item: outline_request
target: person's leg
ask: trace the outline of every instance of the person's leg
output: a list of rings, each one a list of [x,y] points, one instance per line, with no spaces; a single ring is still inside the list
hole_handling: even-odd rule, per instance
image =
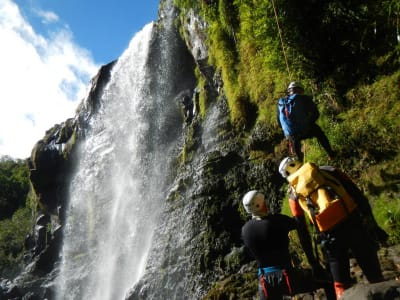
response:
[[[316,137],[319,143],[324,149],[326,151],[330,158],[332,158],[336,155],[335,154],[332,148],[328,139],[325,134],[320,127],[316,124],[314,124],[311,128],[311,132],[312,136]]]
[[[376,249],[374,246],[374,242],[367,233],[360,225],[360,227],[350,240],[351,245],[350,248],[353,254],[364,274],[370,283],[380,282],[384,280],[379,260]]]
[[[329,262],[329,255],[325,249],[321,247],[322,253],[321,261],[325,269],[326,275],[326,282],[324,282],[322,286],[325,292],[326,298],[326,300],[335,300],[336,298],[336,293],[334,288],[334,284]]]
[[[329,263],[329,267],[334,283],[334,287],[337,299],[339,299],[343,293],[345,289],[349,288],[351,284],[350,269],[349,260],[348,249],[347,245],[340,240],[337,236],[335,239],[330,239],[324,247],[325,249],[324,251],[327,258],[327,262]]]
[[[266,283],[262,276],[259,279],[259,289],[258,287],[259,292],[260,300],[282,300],[283,298],[283,294],[280,286],[279,285],[275,287],[272,286]]]
[[[259,282],[259,286],[258,288],[260,299],[261,300],[266,300],[268,299],[268,295],[266,290],[264,290],[264,287],[263,287],[261,282]]]
[[[301,139],[297,137],[292,137],[291,139],[294,151],[298,159],[302,162],[304,158],[304,155],[301,148],[302,148]]]

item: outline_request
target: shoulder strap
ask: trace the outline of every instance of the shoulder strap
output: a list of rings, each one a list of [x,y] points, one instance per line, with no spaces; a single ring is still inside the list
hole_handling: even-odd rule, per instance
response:
[[[316,215],[317,212],[316,211],[317,209],[311,199],[310,196],[307,196],[306,199],[306,203],[308,208],[310,212],[311,217],[314,225],[313,227],[315,227],[317,232],[319,233],[319,229],[317,224]]]
[[[280,106],[284,106],[288,105],[288,97],[283,97],[279,99],[278,104]]]

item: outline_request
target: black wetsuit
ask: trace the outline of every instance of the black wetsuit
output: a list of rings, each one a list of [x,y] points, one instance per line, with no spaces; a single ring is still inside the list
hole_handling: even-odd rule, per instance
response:
[[[268,269],[278,271],[291,268],[291,264],[289,250],[289,240],[288,235],[289,231],[296,229],[296,223],[294,219],[284,215],[278,214],[267,216],[261,219],[253,219],[248,221],[242,228],[242,238],[246,247],[248,248],[252,255],[256,259],[259,269],[259,274],[265,270],[273,276],[278,272],[269,272]],[[281,299],[284,292],[280,287],[276,288],[268,288],[268,299]],[[260,282],[259,288],[261,300],[267,299]],[[285,279],[280,275],[280,283]]]
[[[358,206],[356,210],[350,214],[347,219],[328,232],[320,233],[319,240],[327,263],[333,278],[335,285],[341,288],[347,288],[351,285],[351,281],[349,263],[349,250],[351,251],[369,282],[378,282],[383,280],[382,272],[377,254],[377,250],[378,246],[376,238],[384,240],[386,234],[377,224],[373,216],[372,211],[367,199],[354,183],[342,171],[330,166],[321,166],[320,169],[335,177],[343,186]],[[295,195],[290,194],[289,199],[289,204],[293,215],[299,224],[299,233],[300,237],[307,235],[304,217],[304,213],[297,201]],[[374,231],[369,231],[363,222],[367,218],[372,224]],[[312,247],[302,242],[303,250]]]

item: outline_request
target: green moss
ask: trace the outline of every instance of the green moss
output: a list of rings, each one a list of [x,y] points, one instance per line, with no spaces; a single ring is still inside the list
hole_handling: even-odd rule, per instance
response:
[[[198,80],[199,97],[198,101],[199,101],[198,105],[200,118],[204,118],[206,114],[207,109],[209,105],[209,97],[207,93],[206,85],[206,81],[199,71],[196,67],[195,74]]]
[[[256,273],[255,271],[241,274],[236,274],[228,277],[222,280],[217,282],[208,292],[202,300],[218,300],[227,299],[231,300],[242,299],[254,299],[256,296],[258,288],[258,282]]]
[[[182,150],[181,159],[182,164],[185,164],[191,161],[193,158],[197,143],[195,137],[195,127],[193,126],[189,126],[188,129],[187,133],[185,137],[185,142]]]
[[[277,19],[270,1],[236,0],[232,1],[222,0],[209,1],[175,0],[184,9],[194,8],[208,24],[207,30],[209,55],[209,63],[222,78],[223,86],[218,99],[226,97],[229,107],[230,119],[236,133],[241,135],[240,144],[249,145],[258,128],[265,127],[268,132],[262,140],[268,146],[252,148],[245,154],[257,161],[279,161],[287,152],[287,144],[277,123],[276,109],[277,99],[286,95],[286,85],[292,80],[302,81],[307,93],[315,99],[321,114],[318,122],[338,154],[334,161],[328,161],[326,153],[315,139],[304,140],[305,159],[320,164],[332,164],[346,172],[367,195],[379,224],[390,233],[390,243],[399,242],[399,190],[400,158],[398,140],[400,107],[399,102],[400,97],[399,44],[397,40],[397,18],[400,6],[392,1],[381,3],[361,3],[357,1],[338,1],[303,3],[276,1]],[[220,281],[210,290],[205,299],[251,299],[256,297],[257,281],[252,272],[248,278],[229,276]],[[200,118],[205,118],[211,97],[206,92],[208,83],[198,70]],[[306,262],[294,233],[291,242],[291,251],[298,265]],[[204,254],[204,266],[210,266],[223,258],[211,250]],[[183,161],[190,161],[194,142],[188,140]],[[220,213],[218,207],[214,204],[207,208],[207,213],[212,215]],[[287,199],[282,199],[283,213],[290,215]],[[238,213],[242,220],[247,220],[248,216],[239,204]],[[214,164],[206,167],[208,176],[215,175]],[[210,231],[204,243],[213,243],[215,238]],[[228,186],[226,176],[220,184]],[[232,187],[241,184],[231,179]],[[218,135],[222,136],[230,132],[220,131]],[[374,30],[386,33],[375,35]],[[247,289],[242,286],[253,285]],[[280,41],[279,29],[282,37]]]
[[[381,197],[374,199],[373,203],[372,203],[374,215],[379,225],[389,233],[389,244],[396,244],[400,243],[400,205],[399,201],[394,201],[390,199],[390,195],[386,195],[382,194]]]
[[[73,132],[71,136],[65,145],[65,147],[63,151],[63,158],[65,161],[69,160],[70,157],[76,145],[77,141],[77,136],[78,136],[76,127],[74,127]]]

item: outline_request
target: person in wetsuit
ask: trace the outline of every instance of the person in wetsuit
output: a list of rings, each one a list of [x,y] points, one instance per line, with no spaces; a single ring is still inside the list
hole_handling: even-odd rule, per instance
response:
[[[327,266],[332,276],[337,299],[341,298],[345,290],[352,285],[349,260],[349,250],[354,256],[367,279],[371,283],[380,282],[384,280],[377,252],[380,243],[384,244],[388,237],[387,233],[378,225],[374,217],[367,198],[351,179],[344,173],[338,169],[332,166],[319,166],[320,172],[325,172],[337,180],[343,187],[357,205],[356,209],[349,214],[347,218],[331,229],[318,233],[318,241],[325,258]],[[298,198],[293,189],[289,189],[289,205],[293,216],[298,224],[299,232],[299,236],[305,237],[309,234],[305,219],[306,215],[303,208],[299,204]],[[287,157],[281,161],[279,168],[280,174],[286,179],[300,169],[303,163],[294,157]],[[311,248],[311,240],[303,238],[301,242],[303,248]]]
[[[259,288],[260,299],[265,300],[272,299],[277,300],[282,299],[286,295],[291,296],[301,291],[313,291],[315,287],[311,272],[295,272],[292,266],[289,250],[289,232],[297,228],[297,222],[292,218],[282,214],[271,214],[266,200],[264,194],[256,190],[251,190],[243,198],[242,202],[246,212],[252,215],[252,219],[246,222],[242,229],[242,240],[249,251],[256,261],[258,266]]]

